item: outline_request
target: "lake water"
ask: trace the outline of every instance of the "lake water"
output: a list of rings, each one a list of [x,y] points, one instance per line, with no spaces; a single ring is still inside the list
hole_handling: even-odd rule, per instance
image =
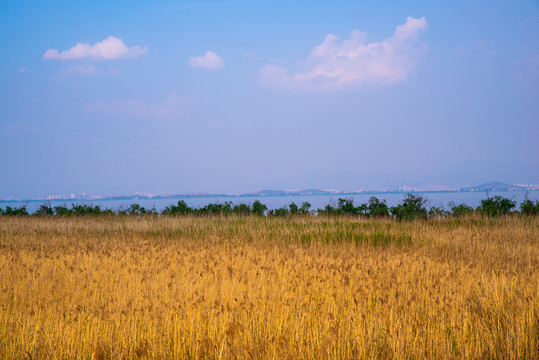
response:
[[[63,205],[71,209],[72,203],[98,205],[103,209],[108,208],[115,210],[128,208],[131,204],[136,203],[148,209],[154,208],[159,212],[172,204],[176,204],[180,200],[184,200],[191,208],[202,207],[210,203],[223,203],[230,200],[233,204],[245,203],[251,204],[258,199],[270,209],[274,209],[288,205],[293,202],[299,206],[304,202],[308,202],[312,205],[312,209],[324,208],[328,204],[335,206],[339,198],[353,199],[355,206],[367,202],[372,195],[382,200],[386,199],[388,206],[394,206],[401,202],[406,195],[402,193],[383,193],[379,194],[342,195],[302,196],[248,197],[244,196],[238,197],[197,197],[133,200],[93,200],[89,201],[79,200],[75,201],[65,200],[43,201],[0,201],[0,209],[9,206],[15,208],[26,205],[28,210],[31,214],[43,203],[49,204],[53,207]],[[427,207],[437,206],[447,208],[450,201],[456,204],[464,203],[473,207],[477,207],[482,199],[486,199],[486,192],[440,192],[438,193],[424,193],[416,194],[427,199]],[[525,199],[525,191],[506,191],[504,192],[489,192],[490,198],[497,195],[517,201],[517,206]],[[539,191],[528,192],[529,200],[539,200]]]

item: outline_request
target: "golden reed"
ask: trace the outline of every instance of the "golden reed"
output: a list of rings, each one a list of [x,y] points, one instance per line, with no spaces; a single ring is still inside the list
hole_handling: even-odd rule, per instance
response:
[[[6,359],[366,359],[410,358],[449,359],[455,358],[530,359],[539,357],[539,217],[465,218],[396,223],[390,220],[368,220],[356,218],[274,218],[238,217],[222,218],[101,216],[64,218],[0,217],[0,357]]]

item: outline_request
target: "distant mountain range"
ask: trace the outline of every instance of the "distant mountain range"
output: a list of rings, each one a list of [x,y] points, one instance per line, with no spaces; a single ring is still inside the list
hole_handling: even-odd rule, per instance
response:
[[[257,192],[238,195],[239,196],[247,196],[251,197],[256,196],[297,196],[320,195],[342,195],[392,193],[405,193],[409,192],[420,193],[445,192],[488,192],[519,191],[530,191],[539,190],[539,185],[525,184],[527,185],[511,184],[494,181],[471,187],[447,187],[441,186],[417,187],[413,188],[409,187],[404,187],[398,190],[381,191],[371,190],[342,191],[338,190],[307,189],[305,190],[264,190]]]
[[[460,191],[482,191],[484,192],[489,191],[493,192],[504,191],[524,191],[535,190],[533,184],[532,186],[528,185],[526,186],[524,185],[510,184],[494,181],[496,182],[490,182],[486,183],[473,187],[468,187],[460,188]]]
[[[263,190],[256,192],[240,194],[219,194],[205,193],[183,194],[155,194],[147,193],[132,195],[96,196],[89,196],[85,194],[55,195],[34,199],[27,199],[23,201],[63,201],[92,200],[135,200],[189,198],[210,198],[218,197],[227,198],[250,197],[272,197],[295,196],[322,196],[326,195],[345,196],[351,196],[361,194],[374,194],[405,193],[409,192],[418,193],[462,192],[493,192],[516,191],[539,191],[539,185],[529,184],[511,184],[494,181],[471,187],[463,187],[459,188],[455,187],[443,186],[408,187],[404,186],[397,190],[366,190],[344,191],[332,189],[325,189],[285,190]],[[0,199],[0,202],[11,202],[22,201],[17,199],[12,199],[4,200]]]

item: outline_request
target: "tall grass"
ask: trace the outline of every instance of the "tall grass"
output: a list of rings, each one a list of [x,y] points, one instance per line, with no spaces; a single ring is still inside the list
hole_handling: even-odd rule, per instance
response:
[[[76,217],[62,218],[30,217],[0,217],[0,358],[52,358],[117,359],[128,358],[276,359],[437,358],[539,358],[539,217],[464,218],[409,222],[347,218],[185,217]]]

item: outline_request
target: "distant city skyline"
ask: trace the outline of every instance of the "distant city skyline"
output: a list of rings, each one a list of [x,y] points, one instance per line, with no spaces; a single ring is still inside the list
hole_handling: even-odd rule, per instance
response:
[[[138,198],[147,198],[145,199],[185,196],[201,197],[214,195],[221,196],[284,196],[278,194],[281,192],[299,195],[317,195],[322,193],[331,194],[353,194],[376,193],[393,192],[391,193],[404,192],[424,193],[431,192],[463,192],[461,191],[481,192],[488,191],[480,187],[487,185],[497,187],[498,181],[471,187],[461,187],[441,185],[409,186],[404,185],[397,188],[359,188],[351,190],[335,189],[261,189],[256,191],[241,193],[203,193],[199,192],[191,193],[177,193],[173,194],[169,193],[136,192],[133,194],[108,194],[68,193],[52,194],[31,198],[17,198],[13,196],[9,196],[6,198],[0,198],[0,201],[22,201],[26,200],[37,201],[80,200],[94,200],[111,199],[119,197]],[[539,184],[508,184],[500,183],[501,186],[510,185],[515,187],[507,189],[510,191],[539,191]]]
[[[4,50],[0,59],[0,199],[11,197],[22,199],[69,194],[134,194],[138,192],[171,194],[208,193],[245,193],[267,189],[392,189],[431,186],[473,186],[494,180],[512,184],[539,182],[539,1],[402,1],[372,2],[350,1],[285,1],[259,2],[203,0],[199,1],[96,1],[85,3],[66,1],[43,2],[22,0],[0,2],[0,43]]]

